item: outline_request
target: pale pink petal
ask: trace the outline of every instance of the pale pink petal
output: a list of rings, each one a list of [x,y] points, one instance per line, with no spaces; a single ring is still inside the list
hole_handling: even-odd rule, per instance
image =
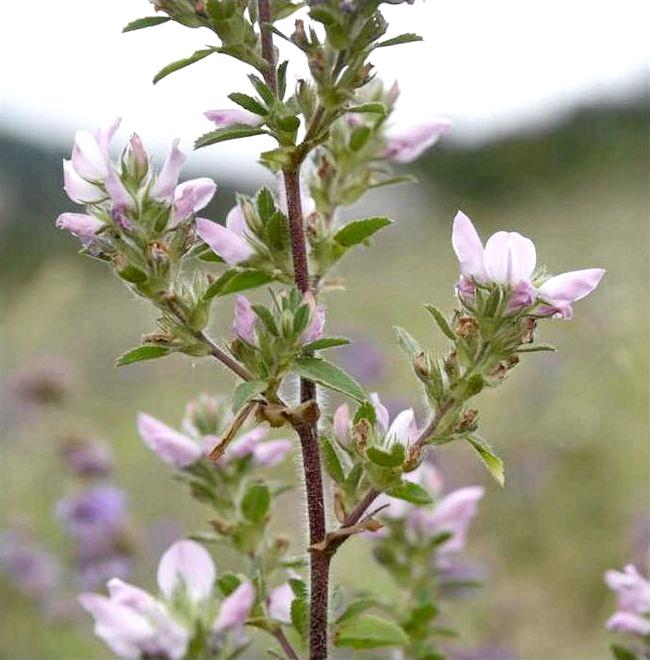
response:
[[[243,212],[239,204],[237,204],[231,208],[226,217],[226,228],[241,237],[244,237],[247,226]]]
[[[484,255],[484,264],[486,272],[489,278],[497,283],[515,285],[522,281],[529,280],[535,268],[536,262],[536,252],[535,247],[531,240],[515,232],[499,231],[492,235],[486,243]]]
[[[218,634],[230,630],[241,630],[247,619],[255,602],[255,590],[253,586],[250,582],[244,582],[235,589],[222,603],[217,617],[213,625],[213,630]]]
[[[401,132],[390,135],[387,139],[387,145],[385,151],[385,157],[401,163],[407,163],[416,159],[428,148],[434,145],[451,127],[451,123],[445,119],[441,119],[436,121],[411,127]]]
[[[106,194],[102,189],[95,185],[86,181],[75,171],[71,161],[63,160],[64,180],[64,189],[69,198],[73,201],[80,204],[97,202],[106,198]]]
[[[218,128],[222,128],[230,126],[234,124],[239,124],[251,126],[258,126],[263,123],[263,119],[257,115],[242,109],[217,109],[204,112],[204,116],[214,123]]]
[[[170,546],[163,555],[158,565],[157,578],[158,585],[161,591],[167,598],[171,599],[177,589],[184,589],[191,600],[196,603],[203,601],[211,597],[216,577],[216,572],[213,560],[203,546],[193,540],[181,540]]]
[[[609,630],[633,634],[645,637],[650,634],[650,619],[634,613],[621,611],[617,612],[608,619],[606,626]]]
[[[110,144],[121,123],[121,118],[117,118],[110,126],[103,127],[95,131],[94,137],[104,158],[108,161]]]
[[[257,315],[253,309],[251,303],[245,296],[238,294],[235,298],[233,329],[233,334],[250,344],[254,346],[257,345],[257,338],[255,330],[257,319]]]
[[[205,207],[210,202],[216,191],[217,186],[213,180],[205,177],[185,181],[177,186],[174,193],[174,218],[176,222],[181,221]]]
[[[292,448],[292,444],[290,440],[284,439],[279,439],[258,444],[254,449],[253,453],[256,462],[264,467],[271,468],[276,466],[284,459],[286,455]]]
[[[223,226],[203,218],[197,218],[196,221],[197,232],[203,241],[209,245],[211,249],[230,265],[236,265],[245,261],[254,255],[254,250],[244,238]]]
[[[326,316],[325,305],[316,305],[313,295],[310,293],[305,295],[305,300],[309,305],[311,309],[311,318],[307,327],[301,337],[301,343],[306,344],[321,339],[324,335],[324,329],[326,321]]]
[[[87,610],[93,617],[95,621],[95,634],[103,640],[119,658],[137,659],[141,657],[141,652],[154,633],[154,629],[149,622],[129,608],[114,602],[107,598],[97,594],[85,593],[79,595],[78,599],[83,608]]]
[[[351,419],[349,407],[347,403],[344,403],[336,409],[333,418],[333,423],[334,431],[338,440],[343,446],[347,447],[349,443],[350,423]]]
[[[153,417],[145,413],[139,413],[138,418],[138,430],[143,442],[165,462],[179,469],[184,469],[201,458],[203,454],[203,448],[196,442]]]
[[[375,411],[377,417],[377,421],[381,428],[385,431],[389,428],[389,413],[387,409],[381,402],[379,396],[376,392],[370,393],[370,399]]]
[[[484,495],[484,488],[479,486],[470,486],[453,491],[438,502],[434,510],[428,518],[429,532],[433,536],[447,531],[452,534],[451,538],[440,547],[445,552],[458,552],[464,548],[469,525],[477,510],[478,502]]]
[[[572,303],[583,298],[593,291],[598,285],[606,270],[599,268],[582,270],[567,272],[550,278],[539,287],[539,294],[542,299],[552,305],[561,306]]]
[[[109,165],[108,172],[105,183],[107,191],[114,207],[122,210],[134,208],[135,204],[132,197],[122,182],[121,179],[111,164]]]
[[[268,614],[270,618],[281,623],[291,624],[291,606],[295,596],[293,591],[289,583],[285,583],[273,589],[269,595],[267,605]]]
[[[104,225],[98,218],[87,214],[71,213],[64,213],[58,216],[55,224],[57,228],[62,229],[83,240],[91,240]]]
[[[482,243],[470,218],[459,210],[454,219],[452,234],[452,245],[459,262],[461,273],[465,276],[469,278],[473,277],[482,282],[486,279],[486,275],[483,263],[484,255],[484,251]]]
[[[107,586],[111,600],[116,603],[130,608],[143,615],[154,609],[157,605],[157,602],[153,596],[144,590],[128,583],[118,578],[113,578],[107,582]]]
[[[150,196],[157,201],[161,201],[171,202],[177,185],[180,172],[186,160],[186,158],[177,146],[181,140],[177,139],[173,141],[171,149],[158,176],[150,192]]]
[[[265,438],[268,434],[268,428],[261,425],[245,433],[230,444],[227,454],[235,458],[242,458],[251,454],[254,452],[259,442]]]
[[[90,181],[104,181],[108,173],[108,164],[106,155],[103,153],[94,135],[88,131],[80,130],[75,133],[71,159],[75,171],[83,178]]]
[[[388,438],[392,438],[396,442],[406,445],[414,438],[417,432],[413,408],[409,408],[400,412],[392,422],[386,434]]]

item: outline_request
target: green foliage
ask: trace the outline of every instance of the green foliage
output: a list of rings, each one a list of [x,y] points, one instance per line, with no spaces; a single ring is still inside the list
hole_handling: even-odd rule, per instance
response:
[[[266,381],[260,380],[251,380],[249,381],[244,381],[237,386],[233,395],[232,404],[233,411],[238,411],[245,404],[256,396],[264,392],[267,386]]]
[[[204,298],[208,300],[212,298],[225,296],[242,291],[258,287],[272,281],[273,277],[266,272],[254,269],[231,268],[223,273],[217,280],[212,283],[204,294]]]
[[[188,57],[171,63],[162,68],[153,78],[153,83],[155,84],[167,76],[181,69],[191,65],[218,51],[214,48],[208,48],[206,49],[198,50]]]
[[[137,19],[129,23],[123,28],[122,32],[128,32],[142,29],[159,25],[167,22],[171,20],[169,17],[161,16],[150,16]]]
[[[252,523],[259,523],[267,516],[270,507],[271,499],[269,488],[265,484],[259,483],[253,483],[247,489],[243,497],[241,504],[241,510],[245,517]]]
[[[123,366],[143,361],[164,357],[170,353],[170,349],[160,346],[140,346],[125,353],[116,360],[116,366]]]
[[[344,247],[350,247],[366,241],[375,233],[393,223],[390,219],[383,217],[377,217],[354,221],[348,223],[334,235],[334,240],[340,245]]]
[[[476,451],[484,464],[497,483],[503,487],[505,484],[505,475],[503,462],[493,451],[487,442],[478,436],[474,435],[469,435],[467,440]]]
[[[424,505],[431,504],[433,501],[428,491],[418,484],[407,481],[402,481],[399,485],[389,490],[389,494],[393,497],[404,500],[416,505]]]
[[[410,641],[403,629],[394,622],[369,614],[364,614],[345,620],[336,630],[334,636],[335,646],[351,648],[359,650],[395,646],[404,646]]]
[[[299,376],[312,380],[321,385],[350,397],[360,402],[364,401],[366,397],[360,385],[348,374],[339,367],[321,358],[309,357],[300,357],[294,363],[293,368]]]
[[[196,140],[194,145],[196,149],[226,141],[265,134],[266,132],[263,128],[253,127],[242,124],[234,124],[229,126],[213,130],[203,135]]]

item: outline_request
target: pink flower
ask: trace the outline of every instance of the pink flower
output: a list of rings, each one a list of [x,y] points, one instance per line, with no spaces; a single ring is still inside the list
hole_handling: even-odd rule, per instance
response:
[[[130,148],[133,159],[138,171],[144,174],[147,172],[149,165],[149,157],[141,139],[138,134],[134,133],[130,139]]]
[[[151,449],[165,462],[179,469],[184,469],[200,459],[204,453],[203,448],[190,438],[180,433],[153,417],[145,413],[139,413],[138,418],[138,431],[144,443]]]
[[[283,460],[286,455],[292,448],[292,444],[290,440],[286,439],[279,439],[258,444],[253,451],[254,460],[263,467],[271,468],[276,466]]]
[[[407,163],[416,159],[427,149],[435,144],[451,127],[451,123],[445,119],[439,119],[439,120],[425,124],[418,125],[387,137],[387,145],[384,154],[385,157],[400,163]]]
[[[621,632],[628,633],[644,637],[650,634],[650,619],[630,612],[618,611],[606,621],[606,627],[610,630],[617,632]]]
[[[64,213],[59,215],[56,221],[56,227],[67,231],[84,242],[87,242],[95,238],[96,233],[105,225],[97,218],[87,214],[73,213]]]
[[[257,320],[257,315],[253,309],[251,303],[245,296],[239,294],[235,296],[235,302],[233,328],[233,334],[249,344],[255,346],[257,345],[257,336],[255,331],[255,327]]]
[[[314,298],[313,294],[307,293],[305,296],[305,302],[310,306],[311,312],[311,318],[309,324],[301,336],[301,343],[306,344],[321,339],[324,335],[324,328],[326,320],[325,309],[324,305],[317,305]]]
[[[71,161],[63,160],[64,182],[64,189],[69,198],[74,202],[80,204],[97,202],[106,198],[106,194],[102,189],[95,185],[86,181],[76,172]]]
[[[349,440],[351,416],[349,407],[347,403],[344,403],[336,409],[333,418],[333,426],[336,437],[340,444],[345,447],[349,447]]]
[[[217,186],[211,178],[203,177],[184,182],[180,184],[175,188],[173,205],[174,211],[174,221],[179,222],[186,219],[191,215],[204,208],[210,202],[216,191]]]
[[[267,604],[268,617],[281,623],[291,624],[291,606],[295,596],[293,591],[289,583],[285,583],[272,590],[268,597]]]
[[[451,537],[440,546],[440,551],[446,553],[461,552],[465,546],[467,533],[471,522],[476,513],[479,500],[483,497],[484,488],[477,486],[470,486],[453,491],[441,499],[432,511],[419,508],[414,510],[410,517],[408,522],[411,532],[433,537],[445,532],[451,533]]]
[[[614,591],[617,597],[618,607],[621,610],[641,614],[650,613],[650,581],[643,577],[633,564],[627,564],[622,572],[609,569],[605,574],[605,581],[608,587]]]
[[[219,128],[224,128],[236,124],[240,124],[250,126],[258,126],[263,123],[262,117],[242,109],[216,109],[204,112],[204,116],[214,123]]]
[[[114,208],[121,210],[134,208],[134,201],[131,195],[123,184],[121,179],[115,170],[112,164],[108,164],[108,173],[105,180],[105,184],[106,190],[113,204]]]
[[[516,232],[498,231],[489,238],[484,248],[471,220],[459,210],[454,220],[452,235],[452,244],[460,265],[461,275],[456,287],[460,295],[470,297],[474,295],[474,281],[481,283],[492,282],[510,287],[509,310],[514,311],[533,305],[537,299],[542,298],[542,305],[537,311],[542,314],[552,314],[558,318],[570,318],[572,313],[572,303],[584,297],[596,288],[605,271],[601,269],[590,269],[566,273],[550,278],[537,289],[531,282],[536,265],[536,250],[532,241]]]
[[[165,597],[171,600],[177,591],[183,590],[193,603],[199,603],[208,599],[212,596],[216,573],[215,567],[211,557],[204,547],[192,540],[182,540],[173,544],[162,556],[158,566],[157,577],[158,586]]]
[[[77,131],[75,135],[71,159],[72,165],[77,174],[84,179],[91,182],[104,182],[108,174],[109,164],[109,151],[110,143],[119,125],[121,120],[117,119],[111,126],[97,130],[94,134],[84,130]]]
[[[539,287],[538,293],[544,303],[538,312],[542,314],[553,314],[555,318],[571,319],[572,315],[572,304],[588,295],[596,288],[605,273],[605,269],[597,268],[568,272],[549,278]]]
[[[174,196],[174,192],[178,183],[180,172],[186,160],[186,158],[178,147],[180,140],[176,138],[173,142],[169,153],[162,167],[150,192],[150,196],[154,199],[161,202],[171,202]]]
[[[217,617],[213,625],[213,629],[215,633],[220,634],[229,631],[239,632],[243,627],[250,613],[255,602],[255,590],[253,586],[250,582],[244,582],[237,587],[221,604]]]
[[[230,458],[240,459],[252,455],[254,461],[261,466],[269,468],[274,467],[280,463],[293,446],[290,440],[282,439],[265,442],[261,442],[268,434],[268,428],[264,426],[259,426],[254,428],[232,442],[225,455],[225,463]]]
[[[236,265],[246,261],[252,257],[255,252],[244,236],[244,219],[238,206],[230,211],[226,220],[226,227],[204,218],[196,218],[197,233],[206,244],[229,265]]]

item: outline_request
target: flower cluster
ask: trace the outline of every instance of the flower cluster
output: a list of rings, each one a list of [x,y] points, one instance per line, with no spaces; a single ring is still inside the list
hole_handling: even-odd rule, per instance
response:
[[[601,267],[568,272],[551,277],[536,271],[537,258],[535,246],[531,240],[516,232],[498,231],[489,238],[484,247],[470,219],[463,212],[458,212],[453,223],[452,243],[460,265],[461,275],[457,285],[459,296],[471,306],[477,287],[499,286],[504,289],[504,299],[507,312],[516,312],[527,308],[532,315],[569,319],[572,315],[572,304],[588,295],[596,288],[605,272]]]
[[[223,597],[218,600],[215,592],[216,570],[212,559],[206,550],[195,541],[183,540],[173,544],[161,557],[157,572],[157,581],[161,596],[157,598],[139,588],[114,577],[107,584],[109,597],[93,593],[84,593],[79,596],[79,603],[94,617],[96,633],[119,658],[159,657],[177,659],[186,657],[190,643],[219,658],[226,658],[247,644],[242,631],[256,600],[256,592],[251,582],[241,580],[232,574],[230,580],[218,582]]]
[[[610,570],[605,573],[605,581],[608,587],[617,595],[617,611],[608,620],[606,625],[609,630],[625,633],[635,639],[641,654],[645,657],[650,653],[650,581],[641,575],[635,565],[629,564],[622,571]],[[636,657],[635,653],[629,651],[629,657]]]

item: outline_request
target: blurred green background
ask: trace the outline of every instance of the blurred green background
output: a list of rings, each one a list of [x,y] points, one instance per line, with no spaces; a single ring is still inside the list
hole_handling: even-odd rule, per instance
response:
[[[635,560],[643,569],[648,538],[648,280],[647,103],[641,98],[635,104],[584,109],[552,128],[472,148],[447,142],[417,163],[421,185],[397,188],[367,200],[354,216],[388,206],[397,223],[368,250],[358,251],[339,267],[348,291],[330,294],[329,328],[377,343],[387,359],[381,377],[365,384],[386,398],[422,408],[418,387],[392,336],[392,324],[406,326],[423,342],[440,342],[421,303],[430,302],[449,310],[457,267],[450,243],[451,220],[459,207],[471,216],[484,238],[497,229],[515,229],[535,239],[540,260],[554,272],[602,265],[608,272],[598,292],[576,306],[575,320],[543,323],[541,338],[558,346],[558,353],[527,356],[502,388],[480,395],[481,429],[507,463],[507,488],[499,489],[465,447],[452,444],[434,453],[448,487],[484,483],[487,492],[470,535],[467,556],[484,568],[486,585],[472,597],[447,606],[463,635],[456,648],[500,647],[504,657],[562,660],[607,658],[611,636],[602,627],[614,604],[602,581],[603,570]],[[68,148],[34,146],[5,135],[2,139],[2,335],[5,390],[2,477],[3,527],[23,526],[50,549],[64,556],[71,551],[52,514],[55,501],[70,487],[58,464],[56,445],[69,428],[107,438],[114,450],[118,466],[116,482],[128,491],[138,558],[134,580],[151,588],[163,529],[177,524],[183,533],[203,528],[207,511],[191,503],[168,469],[140,443],[135,430],[135,413],[143,409],[171,424],[179,424],[185,400],[202,392],[229,394],[233,380],[213,362],[180,357],[114,370],[113,358],[139,343],[140,334],[153,330],[154,312],[134,297],[100,264],[77,256],[75,241],[52,226],[57,213],[73,208],[61,189],[60,161]],[[43,614],[2,578],[2,656],[8,660],[108,657],[106,649],[92,637],[89,617],[65,624]],[[27,412],[17,405],[11,390],[12,374],[53,355],[70,362],[75,384],[66,407]],[[368,562],[368,541],[357,538],[347,544],[335,562],[335,577],[351,585],[384,590],[393,588],[383,573]],[[284,497],[276,529],[295,535],[305,526],[305,515],[291,495]],[[215,161],[214,175],[221,187],[209,218],[219,218],[233,204],[233,196]],[[214,333],[228,336],[232,302],[225,301],[215,311]],[[218,566],[231,566],[232,556],[217,549]],[[284,469],[300,486],[297,467],[288,462]]]

